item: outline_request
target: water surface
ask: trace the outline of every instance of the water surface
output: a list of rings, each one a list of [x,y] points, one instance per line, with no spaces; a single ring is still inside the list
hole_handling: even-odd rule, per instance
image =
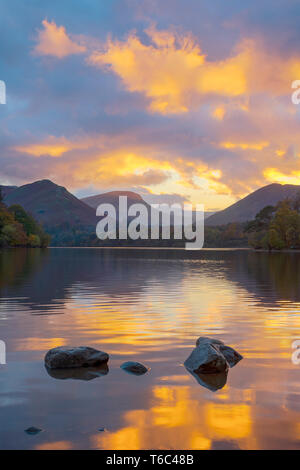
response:
[[[0,251],[0,338],[7,344],[7,365],[0,365],[0,449],[9,449],[252,449],[300,448],[300,366],[292,361],[292,342],[300,337],[300,253],[257,253],[241,250],[205,250],[189,252],[182,250],[66,249]],[[216,391],[200,385],[184,368],[183,363],[193,348],[198,337],[205,335],[220,339],[238,350],[245,357],[238,365],[230,370],[224,387]],[[49,375],[42,359],[49,348],[62,345],[87,345],[109,352],[109,373],[85,381],[80,375],[74,378]],[[150,372],[140,377],[130,375],[119,368],[123,361],[137,360],[152,368]],[[34,437],[24,432],[31,425],[44,430]]]

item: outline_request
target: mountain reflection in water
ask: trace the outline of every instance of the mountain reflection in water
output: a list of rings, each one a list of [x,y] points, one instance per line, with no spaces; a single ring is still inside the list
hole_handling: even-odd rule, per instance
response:
[[[127,449],[300,448],[300,367],[292,362],[292,342],[300,336],[300,253],[258,253],[242,250],[205,250],[188,252],[183,250],[67,249],[30,250],[0,250],[0,338],[7,344],[7,365],[0,367],[0,448],[73,449],[78,448]],[[212,336],[233,347],[245,357],[224,377],[197,379],[187,372],[183,365],[199,336]],[[109,371],[64,372],[47,374],[43,359],[48,349],[62,345],[88,345],[110,353]],[[142,377],[124,374],[119,365],[131,359],[148,365],[152,369]],[[29,436],[23,431],[32,425],[44,430],[37,435]],[[99,432],[98,428],[105,428],[108,432]]]

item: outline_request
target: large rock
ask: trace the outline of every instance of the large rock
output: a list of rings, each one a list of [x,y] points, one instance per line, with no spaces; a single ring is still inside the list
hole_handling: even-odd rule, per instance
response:
[[[74,347],[70,348],[64,347],[60,347],[54,348],[48,351],[45,357],[45,364],[47,368],[52,369],[61,369],[83,367],[87,367],[96,366],[107,362],[109,358],[108,354],[90,347],[81,346],[79,347]]]
[[[135,375],[140,375],[145,374],[149,369],[141,363],[130,361],[123,363],[120,367],[127,372],[128,372]]]
[[[229,346],[225,345],[222,341],[215,339],[214,339],[207,337],[199,337],[196,342],[196,347],[201,347],[206,344],[210,344],[224,356],[230,368],[236,365],[242,358],[244,357],[235,350]]]
[[[203,342],[203,344],[199,344],[192,352],[184,363],[189,372],[199,374],[211,374],[222,373],[227,371],[229,366],[225,358],[217,348],[215,348],[215,345],[208,342]]]

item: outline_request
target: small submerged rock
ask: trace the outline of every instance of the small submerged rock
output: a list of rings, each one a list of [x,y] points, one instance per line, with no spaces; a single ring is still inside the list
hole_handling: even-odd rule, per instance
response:
[[[23,432],[25,432],[30,435],[35,435],[40,433],[41,431],[42,433],[42,430],[38,428],[34,427],[30,427],[28,428]]]
[[[133,374],[138,375],[142,375],[148,372],[149,368],[140,363],[131,361],[129,361],[124,363],[120,366],[120,367],[127,372]]]
[[[107,429],[104,427],[100,427],[102,428],[98,428],[98,432],[107,432]]]
[[[57,347],[52,349],[48,351],[45,357],[45,364],[48,369],[62,369],[82,367],[87,367],[96,366],[107,362],[109,358],[108,354],[90,347],[81,346],[79,347]]]

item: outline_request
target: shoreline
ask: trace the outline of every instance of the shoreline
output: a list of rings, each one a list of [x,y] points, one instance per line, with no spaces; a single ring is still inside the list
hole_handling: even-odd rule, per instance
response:
[[[123,249],[130,250],[172,250],[189,251],[187,252],[196,251],[250,251],[254,253],[270,253],[268,254],[277,253],[300,253],[300,249],[296,249],[294,250],[290,249],[276,250],[271,250],[264,249],[256,250],[249,247],[210,247],[198,249],[187,249],[184,247],[148,247],[116,246],[117,247],[110,246],[96,247],[90,246],[92,247],[84,246],[85,247],[79,246],[55,246],[51,247],[51,246],[47,248],[54,249],[102,249],[125,250]]]
[[[20,246],[16,247],[0,247],[0,251],[5,250],[25,249],[34,250],[41,249],[39,250],[56,249],[80,249],[113,250],[172,250],[192,252],[207,251],[249,251],[255,253],[267,253],[271,254],[278,253],[300,253],[300,249],[292,249],[272,250],[262,249],[256,250],[252,248],[248,247],[210,247],[198,249],[187,249],[184,247],[163,247],[135,246],[137,247],[129,246],[59,246],[37,247],[33,247]]]

